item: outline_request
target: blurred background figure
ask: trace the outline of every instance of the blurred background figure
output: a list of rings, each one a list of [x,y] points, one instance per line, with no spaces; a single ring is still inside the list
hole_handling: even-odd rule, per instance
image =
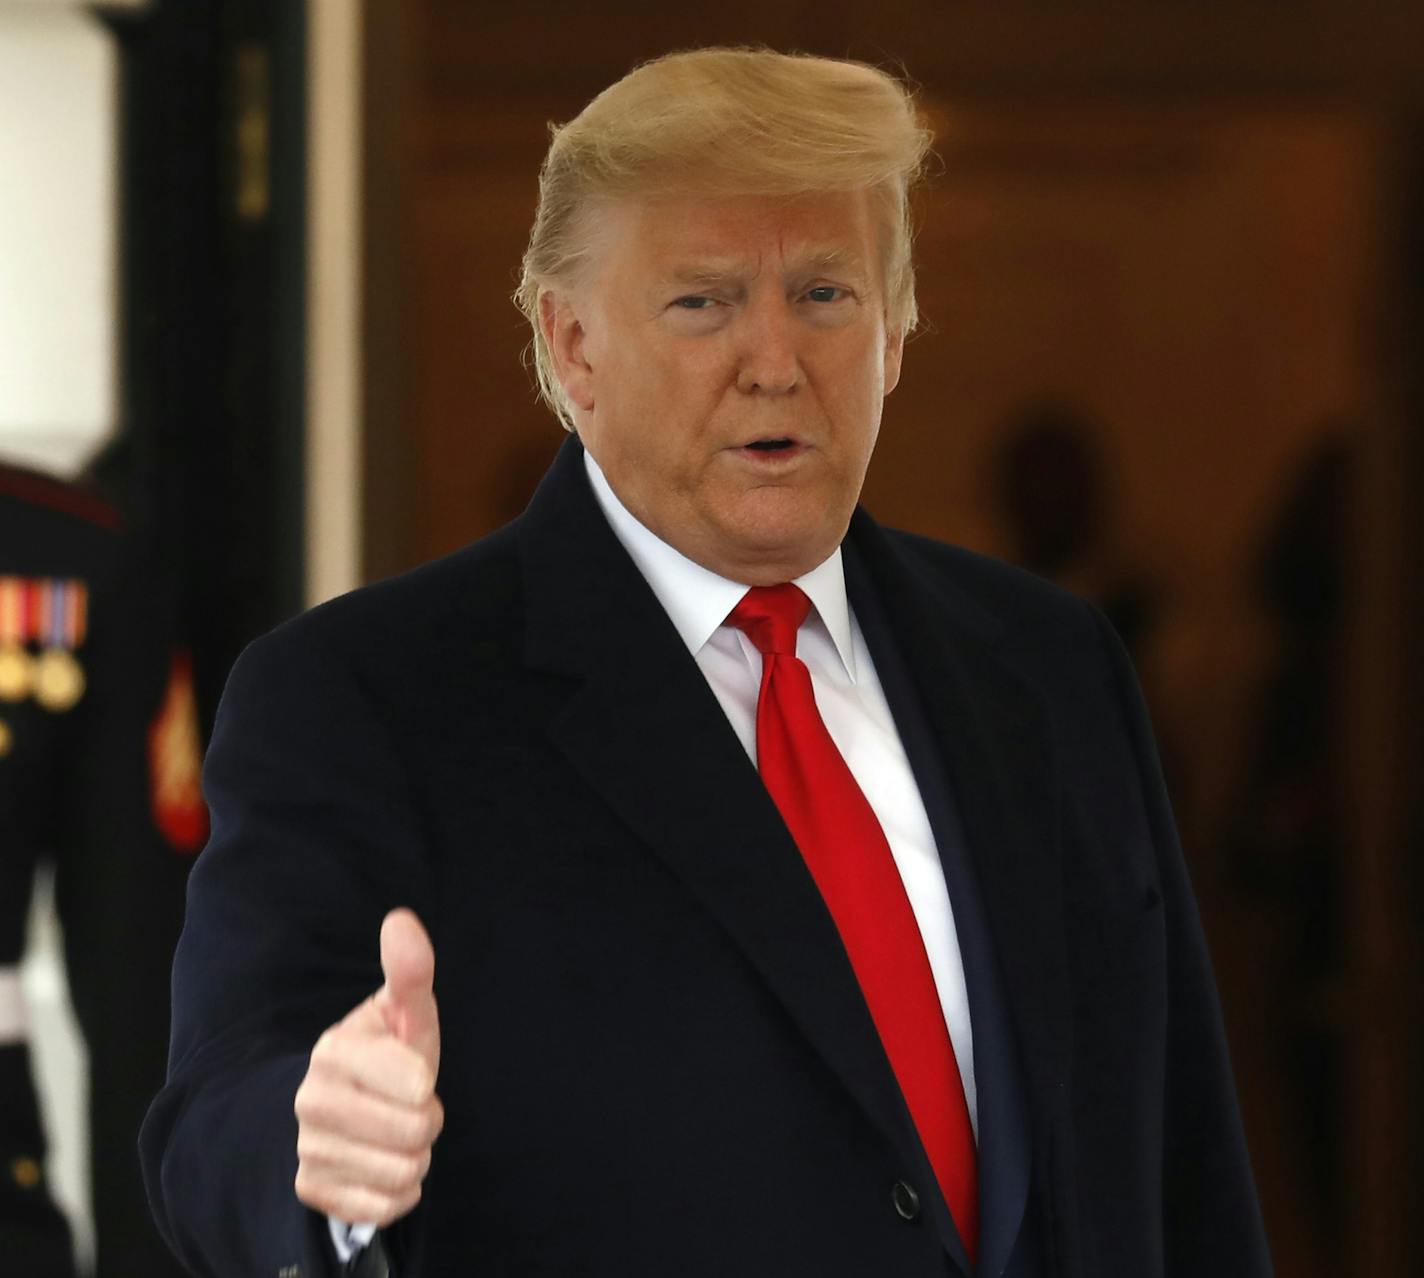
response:
[[[1113,625],[1132,659],[1145,695],[1153,707],[1159,756],[1171,795],[1189,794],[1185,761],[1177,747],[1175,728],[1158,687],[1152,645],[1162,609],[1160,590],[1149,581],[1123,528],[1114,459],[1104,454],[1105,433],[1087,414],[1064,400],[1043,399],[1013,411],[995,427],[987,485],[1005,529],[1007,558],[1096,605]],[[1193,829],[1189,811],[1183,830]]]
[[[1017,412],[1001,427],[991,477],[993,492],[1007,525],[1012,557],[1022,566],[1095,603],[1111,621],[1138,666],[1157,610],[1152,588],[1131,563],[1131,553],[1117,528],[1110,481],[1097,432],[1087,417],[1066,403],[1044,402]]]
[[[1263,925],[1273,933],[1272,989],[1263,1010],[1270,1050],[1289,1091],[1292,1138],[1306,1171],[1306,1187],[1332,1253],[1338,1255],[1343,1241],[1336,1204],[1344,1191],[1348,1011],[1346,929],[1349,913],[1346,859],[1349,855],[1346,680],[1352,584],[1349,566],[1352,517],[1350,447],[1341,434],[1331,431],[1302,464],[1260,552],[1253,584],[1273,631],[1273,653],[1247,724],[1245,753],[1227,841],[1228,870],[1242,895],[1260,908]]]
[[[0,464],[0,1116],[0,1161],[6,1176],[0,1195],[0,1251],[17,1274],[50,1276],[74,1273],[69,1230],[48,1189],[45,1136],[32,1075],[19,966],[37,870],[51,871],[69,987],[88,1056],[89,1160],[99,1273],[179,1273],[151,1226],[131,1155],[146,1104],[164,1072],[168,975],[179,930],[187,869],[207,834],[201,791],[198,726],[189,657],[173,647],[174,627],[162,581],[125,538],[118,510],[87,489]]]

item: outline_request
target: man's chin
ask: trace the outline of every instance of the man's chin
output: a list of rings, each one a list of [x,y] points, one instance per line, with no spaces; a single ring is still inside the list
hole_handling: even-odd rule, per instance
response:
[[[814,502],[793,502],[779,501],[771,509],[743,510],[741,519],[725,529],[714,552],[721,561],[737,571],[721,571],[721,575],[753,585],[777,584],[804,575],[826,560],[838,547],[848,522],[828,519],[825,507]]]

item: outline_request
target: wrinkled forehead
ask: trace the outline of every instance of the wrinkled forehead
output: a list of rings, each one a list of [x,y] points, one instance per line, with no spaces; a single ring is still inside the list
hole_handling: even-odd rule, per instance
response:
[[[590,210],[587,219],[588,251],[594,274],[607,282],[632,274],[673,279],[694,284],[704,279],[752,279],[768,271],[779,274],[829,270],[879,277],[883,250],[871,194],[863,189],[789,196],[724,196],[695,194],[630,197],[604,202]]]

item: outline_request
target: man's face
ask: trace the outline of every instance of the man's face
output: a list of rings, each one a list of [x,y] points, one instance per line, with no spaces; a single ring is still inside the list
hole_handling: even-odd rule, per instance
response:
[[[623,503],[643,524],[688,557],[723,576],[750,584],[772,584],[799,576],[828,557],[843,537],[876,440],[884,398],[899,379],[902,335],[888,332],[878,229],[866,191],[782,199],[755,197],[629,201],[601,210],[592,221],[593,264],[586,282],[541,298],[541,324],[563,386],[573,403],[578,433]]]

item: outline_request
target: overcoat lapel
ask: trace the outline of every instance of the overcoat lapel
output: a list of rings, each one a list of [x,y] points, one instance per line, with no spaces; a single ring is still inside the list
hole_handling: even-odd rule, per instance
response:
[[[774,805],[693,660],[652,592],[606,523],[589,488],[579,445],[567,443],[519,525],[526,600],[526,658],[532,667],[567,675],[577,682],[549,730],[552,742],[625,823],[693,891],[782,1002],[791,1017],[911,1168],[920,1167],[920,1146],[832,919]]]
[[[1012,1025],[995,941],[983,903],[983,892],[970,853],[959,801],[934,732],[879,592],[864,565],[864,556],[853,537],[845,545],[846,588],[915,777],[934,835],[953,911],[973,1026],[973,1066],[976,1079],[980,1229],[977,1275],[981,1278],[1001,1278],[1019,1241],[1029,1195],[1032,1149],[1015,1032]],[[954,1228],[938,1195],[932,1201],[936,1208],[943,1207],[945,1233]],[[1027,1238],[1020,1249],[1033,1247]]]
[[[1070,1049],[1070,1018],[1059,850],[1053,809],[1056,781],[1049,726],[1042,698],[1013,668],[1009,654],[1013,641],[975,602],[914,562],[862,511],[852,521],[851,536],[877,588],[953,783],[1004,980],[1036,1128],[1042,1137],[1064,1092]]]

